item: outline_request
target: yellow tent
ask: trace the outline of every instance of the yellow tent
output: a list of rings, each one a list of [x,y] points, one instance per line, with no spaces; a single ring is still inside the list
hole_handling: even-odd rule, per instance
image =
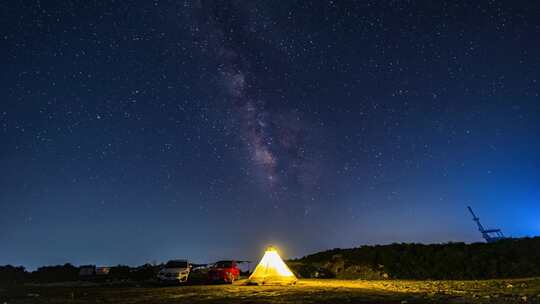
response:
[[[257,284],[261,285],[268,284],[294,284],[297,280],[295,276],[283,261],[274,247],[269,247],[265,252],[263,257],[251,275],[248,280],[248,284]]]

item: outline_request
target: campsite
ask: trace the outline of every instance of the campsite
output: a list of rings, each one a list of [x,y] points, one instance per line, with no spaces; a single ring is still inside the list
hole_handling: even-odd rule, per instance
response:
[[[89,277],[89,266],[80,267],[80,273],[77,279],[77,268],[71,265],[47,268],[31,274],[25,279],[21,269],[11,269],[11,277],[3,276],[0,281],[0,303],[121,303],[330,303],[527,303],[540,303],[540,281],[537,264],[539,260],[535,254],[540,244],[540,238],[533,239],[507,240],[492,244],[457,245],[451,244],[431,246],[408,244],[368,247],[321,252],[300,259],[284,261],[275,247],[268,247],[251,272],[237,272],[237,261],[219,261],[211,265],[193,264],[187,267],[184,260],[170,261],[161,266],[144,265],[140,267],[132,268],[125,266],[108,268],[106,276],[101,268],[95,268],[93,278]],[[461,257],[470,254],[479,258],[483,251],[485,257],[501,256],[506,258],[499,262],[492,260],[486,264],[477,264],[476,268],[464,269],[475,276],[464,281],[462,272],[443,269],[447,277],[453,276],[453,280],[413,277],[413,273],[404,273],[399,264],[406,269],[416,267],[419,272],[433,277],[438,272],[426,273],[427,262],[421,252],[427,253],[436,259],[442,256],[453,268],[460,268],[475,258],[469,257],[462,261],[446,254],[453,251],[461,251]],[[180,263],[180,271],[166,271],[179,276],[179,280],[175,282],[159,280],[163,269],[173,269]],[[494,264],[511,264],[514,268],[495,273],[489,269]],[[383,274],[367,269],[375,265],[375,270],[389,272]],[[189,278],[184,281],[186,269],[190,269]],[[394,267],[382,267],[379,263],[390,264]],[[515,255],[529,249],[530,254]],[[479,279],[487,275],[498,279]],[[365,258],[379,256],[376,261]],[[327,278],[314,279],[321,276],[323,272]],[[59,281],[46,280],[51,276]],[[2,274],[9,273],[4,267]],[[416,252],[415,256],[406,251]],[[396,260],[401,255],[401,263]],[[518,278],[526,275],[530,278]],[[343,268],[336,273],[336,268]]]

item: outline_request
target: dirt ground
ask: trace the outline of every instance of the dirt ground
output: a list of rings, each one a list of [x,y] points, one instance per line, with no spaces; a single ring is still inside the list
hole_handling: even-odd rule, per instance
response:
[[[540,278],[513,280],[463,281],[355,281],[333,280],[301,280],[294,286],[244,286],[241,280],[232,285],[147,287],[92,286],[68,285],[42,286],[22,286],[10,288],[0,288],[0,304],[33,303],[111,303],[127,304],[142,303],[403,303],[540,303]]]

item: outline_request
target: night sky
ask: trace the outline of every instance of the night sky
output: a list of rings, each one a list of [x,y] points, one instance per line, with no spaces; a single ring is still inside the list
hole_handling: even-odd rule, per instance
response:
[[[30,268],[51,264],[138,265],[173,258],[188,258],[196,262],[211,262],[220,258],[257,259],[269,243],[277,246],[290,258],[332,248],[399,242],[483,241],[465,207],[471,204],[486,226],[502,228],[505,234],[516,237],[540,235],[540,3],[513,1],[120,1],[43,1],[3,1],[0,5],[0,264],[24,265]]]

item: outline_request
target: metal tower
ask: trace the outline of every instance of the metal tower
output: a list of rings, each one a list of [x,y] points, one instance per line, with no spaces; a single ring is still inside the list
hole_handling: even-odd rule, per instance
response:
[[[479,217],[477,217],[470,206],[467,207],[473,217],[473,221],[477,223],[478,229],[481,233],[483,238],[489,243],[495,242],[506,238],[500,229],[486,229],[481,225]]]

